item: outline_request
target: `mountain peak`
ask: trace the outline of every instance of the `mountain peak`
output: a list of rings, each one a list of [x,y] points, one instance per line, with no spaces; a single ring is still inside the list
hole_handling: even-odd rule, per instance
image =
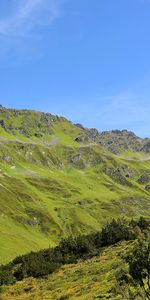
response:
[[[117,129],[109,131],[100,131],[95,128],[86,128],[81,124],[73,124],[65,118],[46,112],[41,112],[33,110],[28,110],[8,109],[0,105],[0,126],[7,134],[11,134],[18,139],[18,137],[33,139],[36,138],[41,142],[52,139],[53,137],[60,141],[63,144],[65,140],[69,140],[71,145],[73,143],[84,144],[95,145],[100,146],[115,154],[117,154],[129,150],[136,152],[143,151],[150,154],[150,139],[143,139],[136,136],[133,132],[126,129],[120,130]]]

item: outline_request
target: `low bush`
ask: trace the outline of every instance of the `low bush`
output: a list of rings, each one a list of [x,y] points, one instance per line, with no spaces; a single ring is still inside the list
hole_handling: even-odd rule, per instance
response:
[[[28,254],[15,258],[12,262],[7,265],[0,267],[0,285],[7,284],[12,284],[17,280],[21,280],[28,277],[34,277],[36,278],[45,276],[57,270],[61,265],[66,264],[75,263],[79,260],[84,260],[92,257],[98,255],[103,248],[108,246],[113,245],[118,242],[124,240],[133,240],[139,236],[139,232],[144,232],[149,225],[148,221],[141,217],[138,221],[131,220],[133,221],[128,222],[124,219],[112,220],[112,222],[103,227],[101,232],[94,233],[86,236],[69,237],[61,241],[59,245],[54,248],[50,248],[36,252],[32,252]],[[125,274],[122,273],[122,277],[121,280],[125,280]]]

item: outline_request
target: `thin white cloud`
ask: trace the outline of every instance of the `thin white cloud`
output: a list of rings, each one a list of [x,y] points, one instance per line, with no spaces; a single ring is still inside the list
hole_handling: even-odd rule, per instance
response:
[[[70,110],[70,106],[66,107],[64,114],[68,116],[68,118],[72,119],[74,123],[80,123],[87,127],[95,127],[101,131],[105,130],[120,129],[120,130],[125,129],[135,132],[138,136],[145,137],[149,136],[150,128],[150,74],[149,72],[142,78],[140,78],[128,88],[124,91],[120,93],[108,96],[99,94],[100,95],[93,95],[88,97],[88,95],[84,96],[85,102],[81,98],[80,110],[76,110],[76,101],[71,102],[71,112]],[[63,112],[63,105],[59,109]]]
[[[150,129],[149,114],[150,116],[150,106],[149,97],[150,93],[146,94],[139,91],[136,92],[126,93],[110,97],[104,98],[105,103],[102,108],[100,104],[97,103],[98,111],[95,115],[95,120],[97,124],[103,124],[103,130],[108,129],[106,130],[115,129],[126,129],[131,130],[135,132],[140,136],[147,136]]]
[[[53,22],[60,14],[60,0],[16,0],[18,1],[14,1],[15,9],[13,13],[4,19],[0,19],[0,33],[1,35],[10,36],[24,36],[30,34],[34,29],[39,28],[43,26],[47,26]]]

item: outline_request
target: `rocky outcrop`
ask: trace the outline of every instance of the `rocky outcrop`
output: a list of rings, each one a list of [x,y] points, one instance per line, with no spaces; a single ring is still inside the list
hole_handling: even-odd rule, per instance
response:
[[[144,139],[143,141],[143,145],[141,149],[141,151],[145,152],[146,153],[150,153],[150,139]]]
[[[3,161],[8,162],[6,163],[11,163],[12,162],[12,158],[9,156],[6,155],[2,157]]]
[[[62,126],[62,133],[70,134],[69,127],[71,123],[74,141],[78,143],[87,143],[91,144],[93,143],[115,154],[119,154],[124,151],[141,152],[150,153],[150,138],[143,139],[136,136],[133,132],[125,130],[119,130],[105,131],[101,132],[94,128],[89,129],[79,124],[74,125],[69,121],[63,117],[56,116],[49,113],[40,112],[28,110],[7,109],[0,104],[0,127],[4,129],[7,133],[15,135],[22,135],[29,138],[35,137],[42,139],[44,135],[50,135],[54,134],[55,128],[56,123],[60,122],[66,126]],[[59,129],[61,131],[61,125]]]
[[[142,142],[142,139],[138,138],[134,133],[126,130],[118,131],[120,130],[115,130],[111,131],[106,131],[101,133],[99,137],[99,144],[103,147],[112,152],[116,154],[119,154],[120,152],[129,150],[136,151],[140,151]]]
[[[149,184],[145,186],[146,191],[150,192],[150,184]]]
[[[143,184],[148,183],[150,180],[150,176],[146,173],[145,173],[141,175],[137,181],[138,183]]]
[[[75,139],[76,142],[81,143],[89,141],[89,140],[88,136],[84,135],[82,136],[80,136]]]
[[[103,171],[115,181],[121,184],[122,185],[126,185],[130,187],[132,187],[132,183],[128,180],[126,179],[130,177],[125,176],[120,168],[115,169],[111,169],[107,168],[103,170]]]

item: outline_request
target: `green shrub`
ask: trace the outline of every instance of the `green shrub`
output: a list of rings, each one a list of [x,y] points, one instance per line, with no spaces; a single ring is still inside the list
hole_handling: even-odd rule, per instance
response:
[[[100,253],[101,249],[110,245],[113,245],[118,242],[124,240],[129,240],[137,238],[139,234],[143,229],[143,234],[145,234],[145,228],[147,228],[148,224],[146,220],[141,217],[138,221],[134,221],[128,222],[123,219],[114,220],[110,223],[103,227],[101,232],[94,233],[86,236],[69,237],[61,241],[59,245],[54,248],[50,248],[36,252],[32,252],[26,255],[20,256],[16,258],[9,264],[1,267],[0,272],[0,285],[13,283],[16,280],[21,280],[28,277],[34,277],[36,278],[45,276],[57,270],[60,266],[64,264],[77,263],[80,259],[84,260],[92,257]],[[120,283],[124,281],[127,282],[128,279],[125,272],[121,269],[116,275]]]

